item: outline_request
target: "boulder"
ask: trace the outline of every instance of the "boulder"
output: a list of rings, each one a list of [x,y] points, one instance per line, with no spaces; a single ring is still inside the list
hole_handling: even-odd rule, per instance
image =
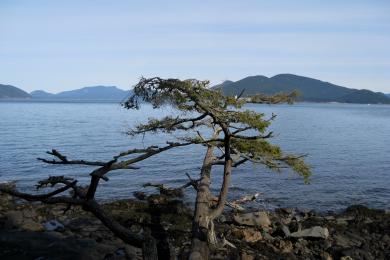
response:
[[[239,239],[241,239],[245,241],[245,242],[252,243],[262,240],[262,236],[260,232],[260,231],[255,230],[251,229],[234,229],[233,231],[233,235]]]
[[[267,212],[261,211],[257,212],[255,212],[240,214],[235,214],[233,217],[235,222],[239,224],[240,225],[255,226],[264,227],[268,228],[271,224],[271,222],[268,216]]]
[[[296,232],[291,233],[291,237],[298,238],[320,238],[325,239],[329,237],[329,232],[327,228],[325,228],[318,226],[317,226],[310,228],[301,230]]]

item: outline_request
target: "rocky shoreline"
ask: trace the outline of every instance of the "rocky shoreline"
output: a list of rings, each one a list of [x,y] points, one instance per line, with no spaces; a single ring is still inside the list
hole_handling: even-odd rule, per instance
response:
[[[240,212],[229,209],[214,222],[218,240],[225,246],[212,249],[212,259],[241,259],[245,260],[260,259],[390,259],[390,212],[371,209],[357,205],[349,207],[342,213],[325,215],[282,208],[270,212],[262,211]],[[142,249],[127,245],[117,238],[93,216],[79,208],[73,208],[64,213],[64,205],[45,205],[38,203],[27,203],[16,200],[7,195],[0,194],[0,259],[142,259]],[[190,245],[192,211],[179,200],[160,195],[153,195],[143,200],[122,200],[104,204],[104,208],[116,219],[134,232],[142,232],[142,226],[149,226],[154,237],[159,241],[157,246],[166,250],[169,259],[186,259]]]

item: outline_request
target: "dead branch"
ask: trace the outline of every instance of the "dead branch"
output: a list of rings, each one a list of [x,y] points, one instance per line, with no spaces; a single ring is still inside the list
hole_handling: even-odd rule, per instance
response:
[[[56,159],[49,160],[42,158],[36,158],[39,160],[46,163],[51,164],[65,164],[80,165],[99,166],[103,166],[107,163],[104,162],[98,161],[75,160],[68,160],[66,156],[62,155],[61,153],[54,149],[51,150],[53,151],[47,151],[46,153],[51,155],[59,159],[60,160],[54,160]]]

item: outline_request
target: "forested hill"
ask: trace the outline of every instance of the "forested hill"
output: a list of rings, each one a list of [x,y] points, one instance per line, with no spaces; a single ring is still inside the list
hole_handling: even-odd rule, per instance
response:
[[[74,101],[122,101],[129,95],[130,91],[126,91],[118,88],[114,86],[94,86],[90,87],[86,87],[79,89],[68,91],[61,92],[56,94],[49,93],[41,90],[31,92],[33,99],[44,100]]]
[[[0,99],[27,99],[31,98],[30,94],[14,86],[0,84]]]
[[[213,88],[221,89],[225,95],[237,95],[241,93],[241,91],[245,90],[243,96],[248,96],[259,93],[268,94],[273,94],[281,92],[290,92],[294,90],[298,90],[300,94],[299,101],[320,102],[334,102],[351,103],[390,104],[390,98],[384,94],[379,92],[375,92],[368,90],[363,90],[351,89],[315,79],[291,74],[280,74],[270,78],[263,76],[250,76],[235,82],[231,81],[226,81],[221,84],[214,86]]]

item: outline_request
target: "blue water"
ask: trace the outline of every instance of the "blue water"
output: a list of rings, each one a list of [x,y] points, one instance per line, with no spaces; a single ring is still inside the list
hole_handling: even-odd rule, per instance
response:
[[[271,127],[276,135],[272,142],[279,144],[288,152],[309,154],[306,160],[312,167],[313,174],[310,185],[305,185],[302,180],[291,172],[273,173],[263,167],[249,164],[234,170],[231,191],[231,198],[236,198],[246,194],[261,192],[256,204],[267,208],[280,207],[297,207],[303,209],[314,209],[319,211],[340,210],[349,205],[359,203],[378,208],[389,208],[390,202],[390,106],[373,105],[329,104],[319,104],[299,103],[294,105],[248,105],[247,108],[268,114],[274,113],[278,115]],[[66,175],[78,178],[81,182],[86,184],[91,167],[47,165],[35,159],[39,157],[51,158],[44,152],[55,147],[70,158],[97,160],[110,160],[113,156],[126,149],[137,147],[145,147],[153,143],[162,144],[173,137],[160,135],[131,138],[125,134],[126,130],[138,123],[144,122],[149,117],[159,116],[172,112],[168,109],[156,111],[147,106],[138,111],[123,110],[118,104],[106,103],[56,103],[0,102],[0,181],[15,180],[22,191],[33,191],[36,181],[54,175]],[[108,182],[103,182],[98,191],[99,199],[128,198],[135,190],[153,191],[141,187],[146,182],[161,182],[171,186],[177,186],[186,182],[185,172],[196,178],[203,158],[204,148],[195,146],[172,150],[138,164],[140,170],[126,170],[110,172]],[[217,167],[213,174],[213,190],[218,192],[221,172]],[[193,199],[194,193],[189,188],[186,198],[189,202]]]

